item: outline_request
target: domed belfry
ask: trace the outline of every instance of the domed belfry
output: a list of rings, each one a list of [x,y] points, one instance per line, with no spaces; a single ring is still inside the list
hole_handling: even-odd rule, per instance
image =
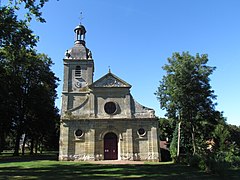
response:
[[[159,139],[158,122],[154,110],[140,105],[132,96],[130,92],[131,85],[126,82],[115,75],[110,71],[105,75],[93,83],[94,65],[91,51],[86,47],[85,36],[87,31],[83,25],[79,25],[74,29],[75,35],[75,39],[74,46],[65,52],[65,56],[63,60],[64,68],[64,73],[62,97],[61,119],[60,128],[60,141],[59,160],[91,161],[108,160],[158,161],[160,161],[160,154]]]

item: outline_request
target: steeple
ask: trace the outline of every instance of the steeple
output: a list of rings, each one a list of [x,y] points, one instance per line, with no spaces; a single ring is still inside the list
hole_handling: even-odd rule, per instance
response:
[[[85,60],[91,60],[92,58],[92,54],[90,50],[86,47],[85,36],[86,32],[87,32],[85,28],[82,24],[79,24],[74,30],[75,34],[75,38],[74,47],[66,51],[65,55],[65,59]]]
[[[91,52],[86,46],[85,37],[86,31],[85,27],[81,24],[80,24],[74,29],[75,35],[75,37],[74,46],[65,52],[65,56],[63,60],[64,62],[64,80],[63,91],[66,92],[81,92],[86,91],[86,88],[83,88],[93,83],[94,61],[93,61]]]

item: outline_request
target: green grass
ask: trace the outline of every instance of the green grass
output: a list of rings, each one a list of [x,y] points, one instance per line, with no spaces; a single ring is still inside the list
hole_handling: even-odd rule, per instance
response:
[[[229,170],[225,176],[221,177],[203,172],[185,165],[177,165],[170,163],[149,163],[141,165],[106,165],[92,164],[84,162],[61,162],[54,160],[43,160],[42,161],[43,157],[36,156],[32,157],[28,156],[27,157],[13,158],[0,158],[0,179],[67,179],[110,179],[217,179],[221,178],[230,179],[239,179],[240,175],[240,169],[236,170]]]

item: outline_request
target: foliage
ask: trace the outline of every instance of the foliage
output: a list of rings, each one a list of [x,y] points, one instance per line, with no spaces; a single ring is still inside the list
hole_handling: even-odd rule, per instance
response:
[[[208,58],[207,54],[192,56],[188,52],[184,52],[181,54],[177,53],[173,53],[172,57],[167,59],[169,64],[162,67],[167,72],[160,82],[160,86],[155,94],[160,103],[160,107],[167,110],[166,117],[174,119],[177,123],[179,128],[178,133],[177,156],[179,156],[180,152],[180,145],[185,148],[185,153],[192,154],[196,153],[197,149],[196,146],[199,140],[198,137],[201,137],[202,131],[207,129],[205,128],[210,128],[211,124],[216,122],[216,118],[214,117],[215,111],[214,109],[215,105],[213,101],[216,97],[213,90],[211,90],[210,81],[209,77],[215,69],[214,67],[207,66]]]
[[[239,139],[240,135],[240,126],[239,126],[228,124],[228,125],[227,127],[230,134],[231,140],[234,144],[240,148],[240,137]]]
[[[207,141],[206,142],[202,144],[201,151],[198,151],[199,154],[194,155],[196,156],[191,157],[190,164],[191,165],[195,167],[197,167],[203,170],[209,171],[213,173],[216,173],[222,176],[225,175],[227,169],[239,167],[240,163],[239,148],[233,141],[232,143],[232,139],[228,130],[228,126],[227,124],[219,123],[220,124],[216,125],[214,131],[211,133],[212,139]]]
[[[164,141],[166,140],[171,142],[172,138],[173,138],[173,134],[175,127],[175,121],[172,119],[160,118],[159,121],[160,136],[160,140]]]
[[[233,140],[229,131],[229,126],[226,124],[218,124],[215,129],[213,133],[214,141],[215,141],[213,154],[217,163],[219,162],[222,165],[234,167],[238,166],[240,162],[240,154],[239,147]]]
[[[228,148],[229,144],[227,143],[227,139],[228,140],[230,135],[228,130],[225,125],[221,124],[218,124],[215,128],[213,134],[215,144],[214,146],[216,147],[213,147],[219,151],[226,151]]]
[[[30,22],[32,20],[32,16],[34,16],[38,21],[42,22],[46,22],[42,15],[41,9],[44,7],[45,3],[49,1],[50,0],[16,0],[8,0],[8,7],[10,7],[15,10],[19,10],[22,4],[25,10],[27,10],[26,15],[27,20]]]
[[[201,170],[205,170],[205,167],[203,167],[202,157],[200,155],[196,154],[194,155],[190,158],[189,164],[191,167],[200,168]]]
[[[37,38],[33,35],[33,31],[29,29],[26,21],[18,20],[13,8],[7,7],[1,7],[0,10],[0,43],[0,62],[1,66],[0,83],[1,88],[0,95],[0,99],[2,103],[0,107],[0,115],[2,116],[2,120],[0,124],[0,153],[5,145],[6,137],[14,137],[15,149],[14,155],[19,155],[19,145],[23,135],[25,135],[23,141],[23,148],[27,140],[32,142],[30,143],[32,153],[34,146],[37,150],[37,145],[44,143],[46,137],[53,136],[57,137],[56,130],[56,124],[59,119],[58,111],[55,106],[56,90],[58,79],[52,71],[51,69],[52,63],[51,59],[46,55],[37,53],[35,49],[37,41]],[[24,155],[24,147],[22,152]]]
[[[172,57],[168,59],[168,64],[163,67],[166,73],[161,82],[157,92],[155,93],[160,103],[161,108],[167,111],[166,116],[174,120],[175,122],[175,128],[170,146],[170,150],[172,157],[175,161],[189,163],[191,166],[223,175],[228,167],[236,167],[239,165],[240,153],[240,139],[239,141],[240,131],[239,127],[227,124],[222,112],[216,111],[214,101],[216,97],[213,90],[211,89],[209,76],[214,72],[215,68],[207,65],[208,59],[207,54],[192,56],[187,52],[183,52],[182,54],[177,53],[173,53]],[[163,128],[163,133],[166,133],[166,122],[162,121],[161,128]],[[167,133],[170,133],[169,129]]]
[[[173,137],[170,144],[170,153],[173,160],[175,163],[177,160],[177,144],[178,134],[178,130],[177,126],[174,127],[176,127],[173,133]]]
[[[206,65],[208,61],[207,55],[205,54],[201,55],[197,54],[196,57],[192,56],[187,52],[183,52],[181,56],[179,53],[173,53],[172,57],[167,59],[169,64],[162,67],[167,73],[167,75],[163,77],[162,81],[160,81],[160,85],[157,92],[155,93],[160,103],[161,108],[167,110],[167,116],[171,118],[175,118],[178,116],[177,112],[181,112],[182,119],[190,117],[190,113],[195,113],[192,118],[198,115],[194,110],[198,110],[203,113],[207,111],[206,107],[215,107],[211,100],[215,98],[209,82],[209,75],[211,75],[215,68]],[[189,110],[190,112],[186,112]]]

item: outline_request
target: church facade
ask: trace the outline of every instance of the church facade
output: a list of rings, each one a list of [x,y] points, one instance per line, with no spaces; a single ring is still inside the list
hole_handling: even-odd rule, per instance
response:
[[[66,51],[65,56],[63,60],[64,64],[64,75],[62,97],[62,104],[60,130],[59,153],[59,160],[63,161],[67,160],[84,161],[113,160],[126,160],[149,161],[160,161],[160,156],[158,122],[154,110],[140,105],[132,96],[130,92],[131,85],[126,82],[115,75],[110,71],[105,75],[93,83],[94,66],[94,62],[91,51],[86,46],[85,38],[86,30],[83,25],[78,25],[74,30],[76,36],[74,46],[70,49]]]

